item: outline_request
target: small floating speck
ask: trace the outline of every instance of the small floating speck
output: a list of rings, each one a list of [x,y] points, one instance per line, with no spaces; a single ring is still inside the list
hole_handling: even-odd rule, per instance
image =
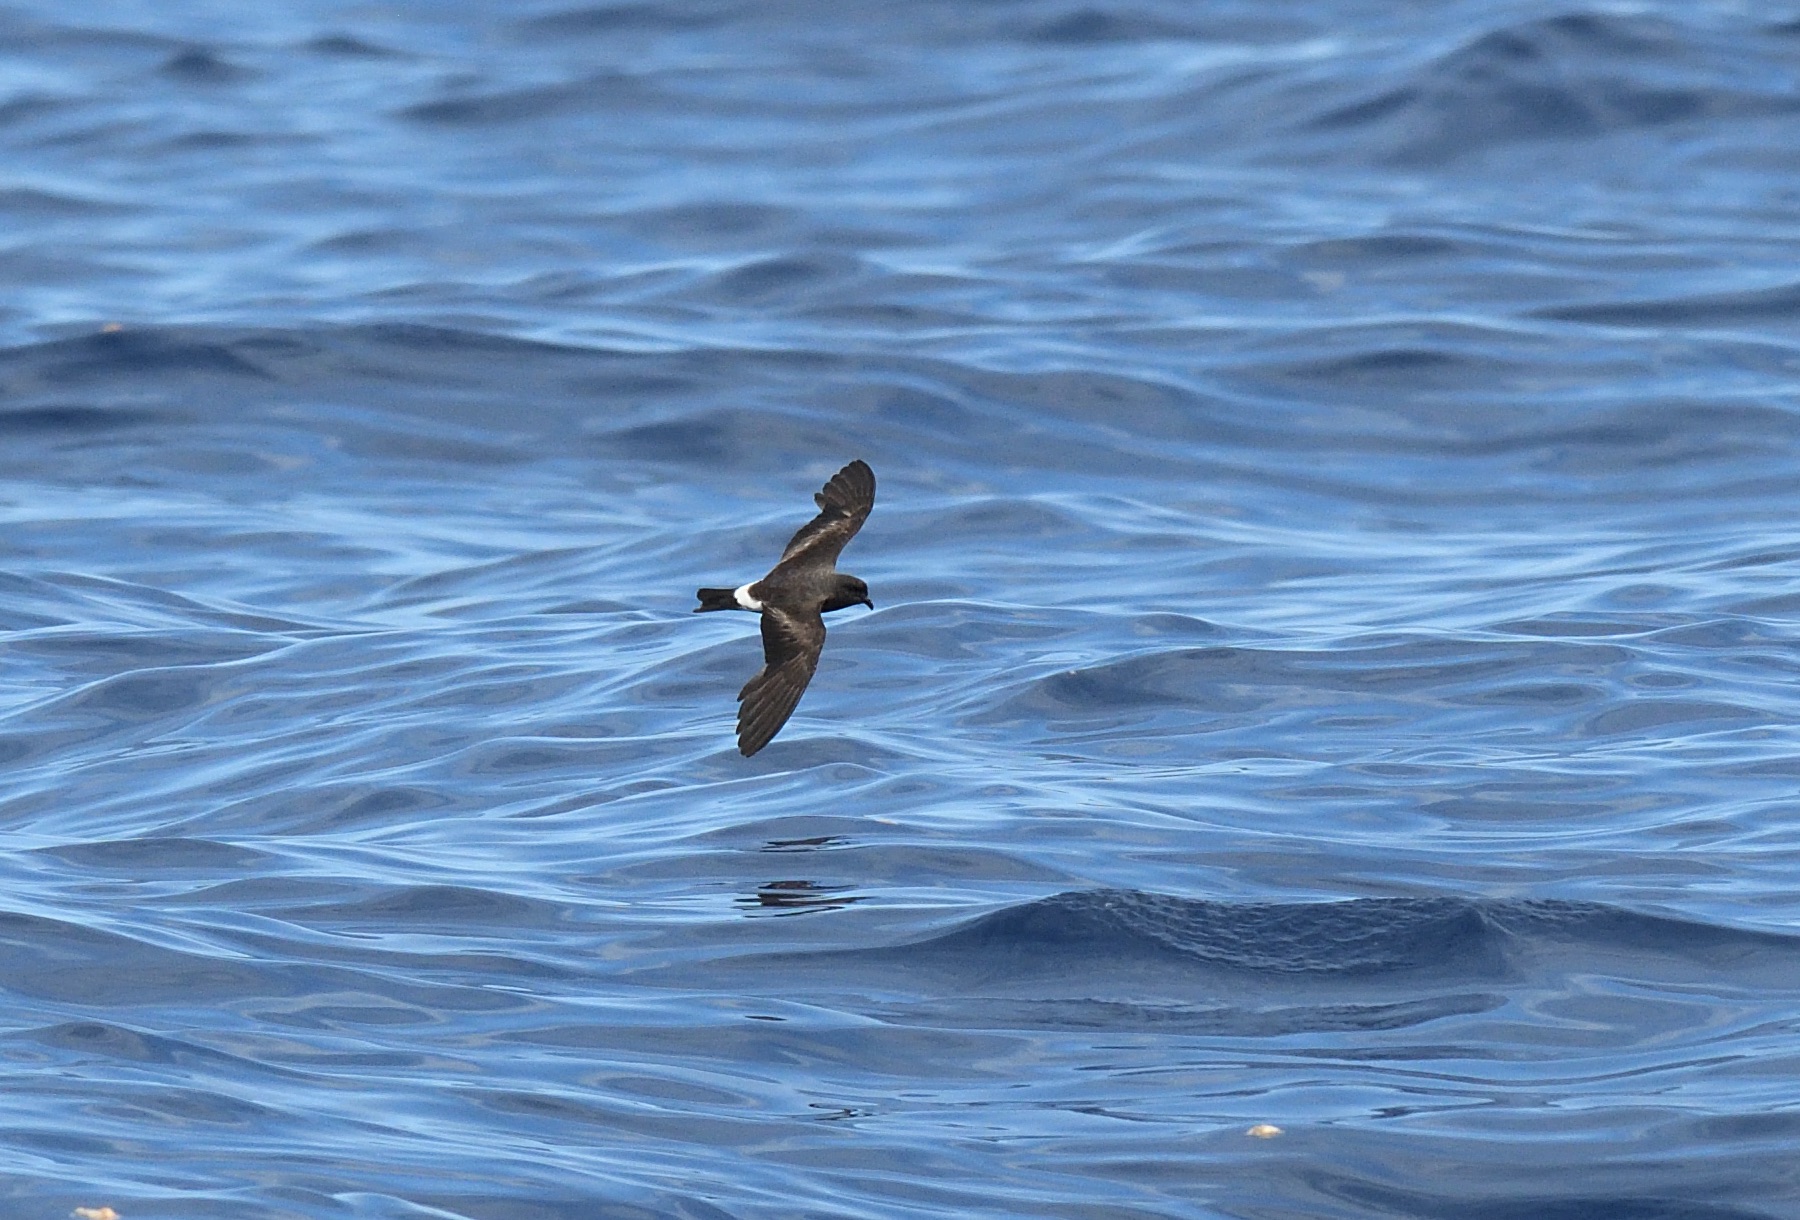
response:
[[[1252,1137],[1262,1139],[1271,1139],[1284,1134],[1283,1129],[1275,1125],[1264,1123],[1260,1123],[1250,1127],[1245,1133]]]
[[[82,1207],[75,1207],[71,1214],[76,1220],[122,1220],[119,1212],[109,1206],[103,1206],[98,1208]]]
[[[123,330],[123,325],[116,322],[109,322],[104,324],[101,328],[101,333],[116,333]]]

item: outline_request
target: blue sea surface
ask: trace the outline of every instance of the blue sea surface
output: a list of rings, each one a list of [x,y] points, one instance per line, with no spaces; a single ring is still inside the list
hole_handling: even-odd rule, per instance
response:
[[[145,1220],[1058,1219],[1780,1220],[1800,1206],[1800,8],[1731,3],[1066,0],[158,3],[7,0],[0,39],[0,1217]],[[834,614],[819,674],[784,733],[751,760],[734,749],[734,694],[762,660],[750,615],[692,615],[693,589],[758,577],[850,458],[877,471],[877,508],[844,557],[879,607]]]

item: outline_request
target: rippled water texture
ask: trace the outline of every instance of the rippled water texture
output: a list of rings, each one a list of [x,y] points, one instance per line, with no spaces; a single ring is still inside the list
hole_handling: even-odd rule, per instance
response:
[[[0,8],[0,823],[7,835],[0,917],[0,1214],[33,1219],[110,1206],[125,1220],[965,1217],[1745,1220],[1799,1216],[1800,1070],[1800,408],[1800,20],[1762,5],[956,3],[90,4]],[[732,748],[733,694],[760,660],[748,615],[690,615],[693,589],[760,575],[833,470],[861,456],[881,479],[876,513],[844,557],[880,607],[835,615],[819,676],[784,734],[750,761]]]

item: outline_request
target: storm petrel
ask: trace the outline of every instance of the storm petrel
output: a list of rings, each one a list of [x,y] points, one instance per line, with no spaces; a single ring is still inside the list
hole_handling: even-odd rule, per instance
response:
[[[864,580],[834,570],[837,557],[867,519],[874,502],[875,478],[868,464],[856,459],[837,472],[814,498],[821,512],[792,537],[775,566],[761,579],[732,589],[700,588],[695,613],[736,608],[760,613],[765,664],[739,691],[738,748],[747,758],[766,746],[788,720],[814,673],[826,635],[822,613],[860,604],[874,608]]]

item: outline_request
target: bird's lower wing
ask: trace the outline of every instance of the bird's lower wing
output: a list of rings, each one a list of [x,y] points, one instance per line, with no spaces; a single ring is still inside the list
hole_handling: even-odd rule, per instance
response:
[[[764,610],[761,618],[766,665],[748,681],[739,694],[738,739],[740,752],[747,757],[764,747],[774,737],[793,712],[816,669],[826,632],[820,615],[795,616],[771,605]]]

